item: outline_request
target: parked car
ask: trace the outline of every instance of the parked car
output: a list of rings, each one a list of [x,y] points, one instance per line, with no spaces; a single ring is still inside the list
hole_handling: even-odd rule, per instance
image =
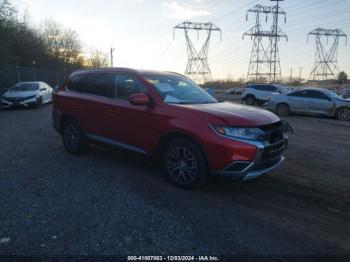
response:
[[[236,95],[242,95],[243,91],[244,93],[244,88],[240,87],[235,87],[230,89],[226,92],[229,94]]]
[[[350,90],[348,91],[347,91],[343,94],[343,98],[346,99],[350,99]]]
[[[134,70],[113,68],[73,72],[66,84],[54,93],[53,122],[55,128],[63,138],[63,143],[68,153],[81,154],[85,152],[89,144],[94,142],[105,144],[160,159],[165,172],[172,183],[182,188],[192,188],[202,184],[209,173],[245,180],[256,178],[274,169],[284,161],[283,153],[288,144],[287,127],[276,115],[265,110],[219,101],[186,77],[173,73]]]
[[[334,117],[340,120],[350,120],[350,101],[348,101],[339,96],[335,93],[326,89],[318,88],[313,88],[311,89],[306,89],[299,91],[293,92],[286,95],[276,96],[271,99],[267,104],[267,108],[271,111],[276,113],[281,116],[287,116],[291,114],[323,115],[330,117]]]
[[[1,98],[1,108],[9,108],[19,106],[29,107],[32,106],[40,107],[44,104],[52,102],[52,96],[53,90],[50,86],[43,82],[19,82],[13,86],[4,93]]]
[[[285,95],[291,92],[288,88],[283,86],[272,84],[250,84],[252,85],[247,85],[242,94],[242,101],[246,103],[248,105],[256,105],[254,104],[262,105],[266,103],[271,97],[278,96],[282,94]]]

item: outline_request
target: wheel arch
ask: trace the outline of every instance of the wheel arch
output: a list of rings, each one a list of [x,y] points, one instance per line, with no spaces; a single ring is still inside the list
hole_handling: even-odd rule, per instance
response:
[[[283,105],[287,106],[290,112],[291,113],[292,113],[291,106],[286,102],[280,102],[276,104],[276,109],[275,109],[277,113],[277,110],[278,106]]]
[[[162,156],[166,147],[170,142],[175,140],[178,139],[183,139],[188,140],[192,142],[196,145],[197,145],[200,150],[202,153],[206,162],[207,163],[205,163],[207,167],[209,166],[208,157],[203,147],[199,141],[192,136],[188,134],[181,132],[171,132],[162,136],[159,141],[156,147],[156,152],[155,152],[157,159],[161,159]]]
[[[63,132],[63,127],[65,122],[70,121],[70,120],[75,121],[79,124],[79,121],[73,116],[69,114],[65,114],[63,115],[62,115],[59,121],[59,133],[62,134]]]
[[[345,109],[350,110],[350,107],[346,106],[342,106],[338,108],[336,108],[334,115],[335,118],[337,118],[338,114],[339,111],[343,109]]]

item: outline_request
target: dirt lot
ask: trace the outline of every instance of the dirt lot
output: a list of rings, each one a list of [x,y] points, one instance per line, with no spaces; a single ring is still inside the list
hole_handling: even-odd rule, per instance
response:
[[[163,177],[157,165],[140,157],[96,146],[85,156],[77,157],[67,154],[63,148],[61,140],[51,126],[51,105],[37,110],[22,110],[0,111],[0,254],[38,255],[77,254],[102,255],[171,254],[175,255],[194,254],[202,255],[245,254],[350,254],[350,124],[328,119],[304,117],[290,117],[286,119],[295,128],[295,133],[291,138],[286,163],[271,174],[257,180],[243,183],[213,177],[205,187],[196,191],[183,191],[172,186]]]

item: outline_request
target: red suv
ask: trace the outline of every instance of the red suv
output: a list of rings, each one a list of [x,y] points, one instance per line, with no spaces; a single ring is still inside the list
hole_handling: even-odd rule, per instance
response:
[[[62,135],[64,145],[67,151],[73,154],[81,154],[87,149],[90,142],[102,143],[145,155],[159,158],[168,177],[175,185],[185,188],[193,188],[203,183],[208,174],[216,174],[246,180],[258,177],[279,166],[284,160],[282,154],[289,144],[285,126],[276,115],[267,111],[247,106],[218,101],[189,79],[179,74],[167,72],[141,71],[119,68],[78,71],[72,74],[68,80],[54,95],[53,120],[55,129]]]

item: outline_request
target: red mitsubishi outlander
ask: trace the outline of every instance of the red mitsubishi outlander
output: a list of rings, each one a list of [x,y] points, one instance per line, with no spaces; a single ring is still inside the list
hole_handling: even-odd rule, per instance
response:
[[[279,166],[284,160],[282,154],[288,144],[287,129],[277,116],[267,111],[247,106],[218,101],[189,79],[179,74],[167,72],[139,71],[121,68],[110,68],[78,71],[72,74],[67,82],[54,95],[53,119],[54,127],[63,136],[63,143],[67,151],[73,154],[82,154],[92,142],[102,143],[148,156],[157,157],[161,160],[164,170],[171,182],[182,188],[193,188],[203,183],[208,174],[216,174],[246,180],[258,177]]]

